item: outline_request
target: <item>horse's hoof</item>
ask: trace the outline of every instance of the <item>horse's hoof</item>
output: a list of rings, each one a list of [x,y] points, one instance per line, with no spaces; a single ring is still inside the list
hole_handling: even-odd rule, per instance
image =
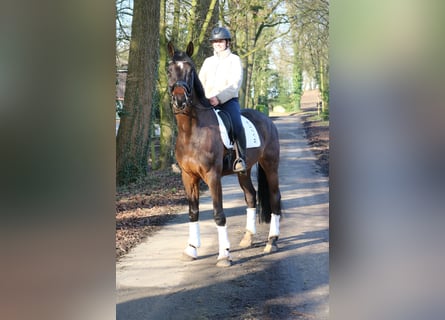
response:
[[[264,253],[270,253],[278,251],[278,249],[277,245],[267,244],[265,248],[264,249]]]
[[[247,230],[242,240],[240,241],[239,246],[243,248],[247,248],[252,246],[253,241],[252,240],[252,234],[249,232]]]
[[[278,247],[276,243],[278,238],[276,237],[272,237],[274,238],[270,238],[264,249],[264,253],[270,253],[278,251]]]
[[[197,259],[197,249],[194,247],[190,245],[189,246],[188,245],[184,251],[183,250],[182,259],[184,261],[192,261]]]
[[[230,267],[232,263],[232,261],[228,258],[230,257],[226,257],[224,258],[218,259],[216,265],[218,267]]]

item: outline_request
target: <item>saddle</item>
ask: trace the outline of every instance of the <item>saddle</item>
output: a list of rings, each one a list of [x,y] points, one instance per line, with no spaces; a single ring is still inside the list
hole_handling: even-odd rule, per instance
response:
[[[213,109],[216,115],[219,123],[221,138],[225,147],[228,149],[233,149],[234,137],[234,132],[232,123],[231,118],[229,114],[223,110],[219,109]],[[241,118],[246,138],[246,149],[251,148],[260,147],[261,143],[257,129],[251,121],[242,115],[241,114]]]
[[[219,109],[214,109],[216,115],[219,123],[221,138],[226,149],[223,160],[223,170],[225,171],[229,170],[233,167],[233,163],[235,159],[234,140],[234,132],[232,123],[231,118],[229,114],[223,110]],[[245,133],[246,139],[246,149],[249,148],[259,147],[261,143],[258,133],[255,127],[252,122],[248,119],[241,115],[241,118]]]

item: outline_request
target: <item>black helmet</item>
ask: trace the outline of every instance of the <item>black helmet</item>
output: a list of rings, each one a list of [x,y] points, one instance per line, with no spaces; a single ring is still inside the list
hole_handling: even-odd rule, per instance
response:
[[[221,27],[217,27],[213,29],[211,33],[210,41],[219,40],[231,40],[231,35],[229,31],[225,28]]]

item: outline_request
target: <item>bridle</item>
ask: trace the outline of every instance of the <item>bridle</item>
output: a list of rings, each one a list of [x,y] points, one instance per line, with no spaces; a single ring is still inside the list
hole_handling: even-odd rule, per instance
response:
[[[173,64],[176,65],[181,63],[183,64],[187,64],[191,67],[190,74],[190,79],[188,84],[186,80],[178,80],[168,89],[171,100],[172,110],[175,115],[179,114],[183,114],[188,115],[192,107],[196,110],[205,111],[214,110],[207,102],[201,101],[201,103],[196,103],[193,106],[193,98],[192,96],[195,85],[195,78],[197,75],[193,63],[186,61],[182,60],[178,61],[173,60],[169,61],[169,65]],[[199,84],[199,78],[198,81]]]
[[[175,113],[180,113],[188,107],[191,106],[192,96],[191,98],[192,92],[190,86],[184,81],[180,80],[176,82],[175,82],[171,89],[170,93],[171,99],[172,104],[175,109]],[[179,105],[178,97],[176,95],[181,93],[175,93],[175,89],[179,88],[183,90],[183,93],[185,97],[185,100]]]
[[[179,80],[175,82],[172,86],[169,91],[174,114],[186,113],[186,108],[191,106],[192,102],[192,92],[194,84],[194,76],[192,73],[191,80],[191,84],[189,84],[183,80]],[[183,95],[185,99],[184,98],[182,102],[178,99],[177,95]],[[189,63],[184,61],[180,61],[183,63]],[[171,63],[176,63],[176,61],[172,61]]]

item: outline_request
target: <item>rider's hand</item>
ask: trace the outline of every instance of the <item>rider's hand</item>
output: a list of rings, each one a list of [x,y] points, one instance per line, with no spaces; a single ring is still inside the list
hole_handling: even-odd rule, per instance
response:
[[[219,103],[219,101],[217,97],[215,96],[216,97],[212,97],[209,99],[209,103],[213,106],[217,106]]]

